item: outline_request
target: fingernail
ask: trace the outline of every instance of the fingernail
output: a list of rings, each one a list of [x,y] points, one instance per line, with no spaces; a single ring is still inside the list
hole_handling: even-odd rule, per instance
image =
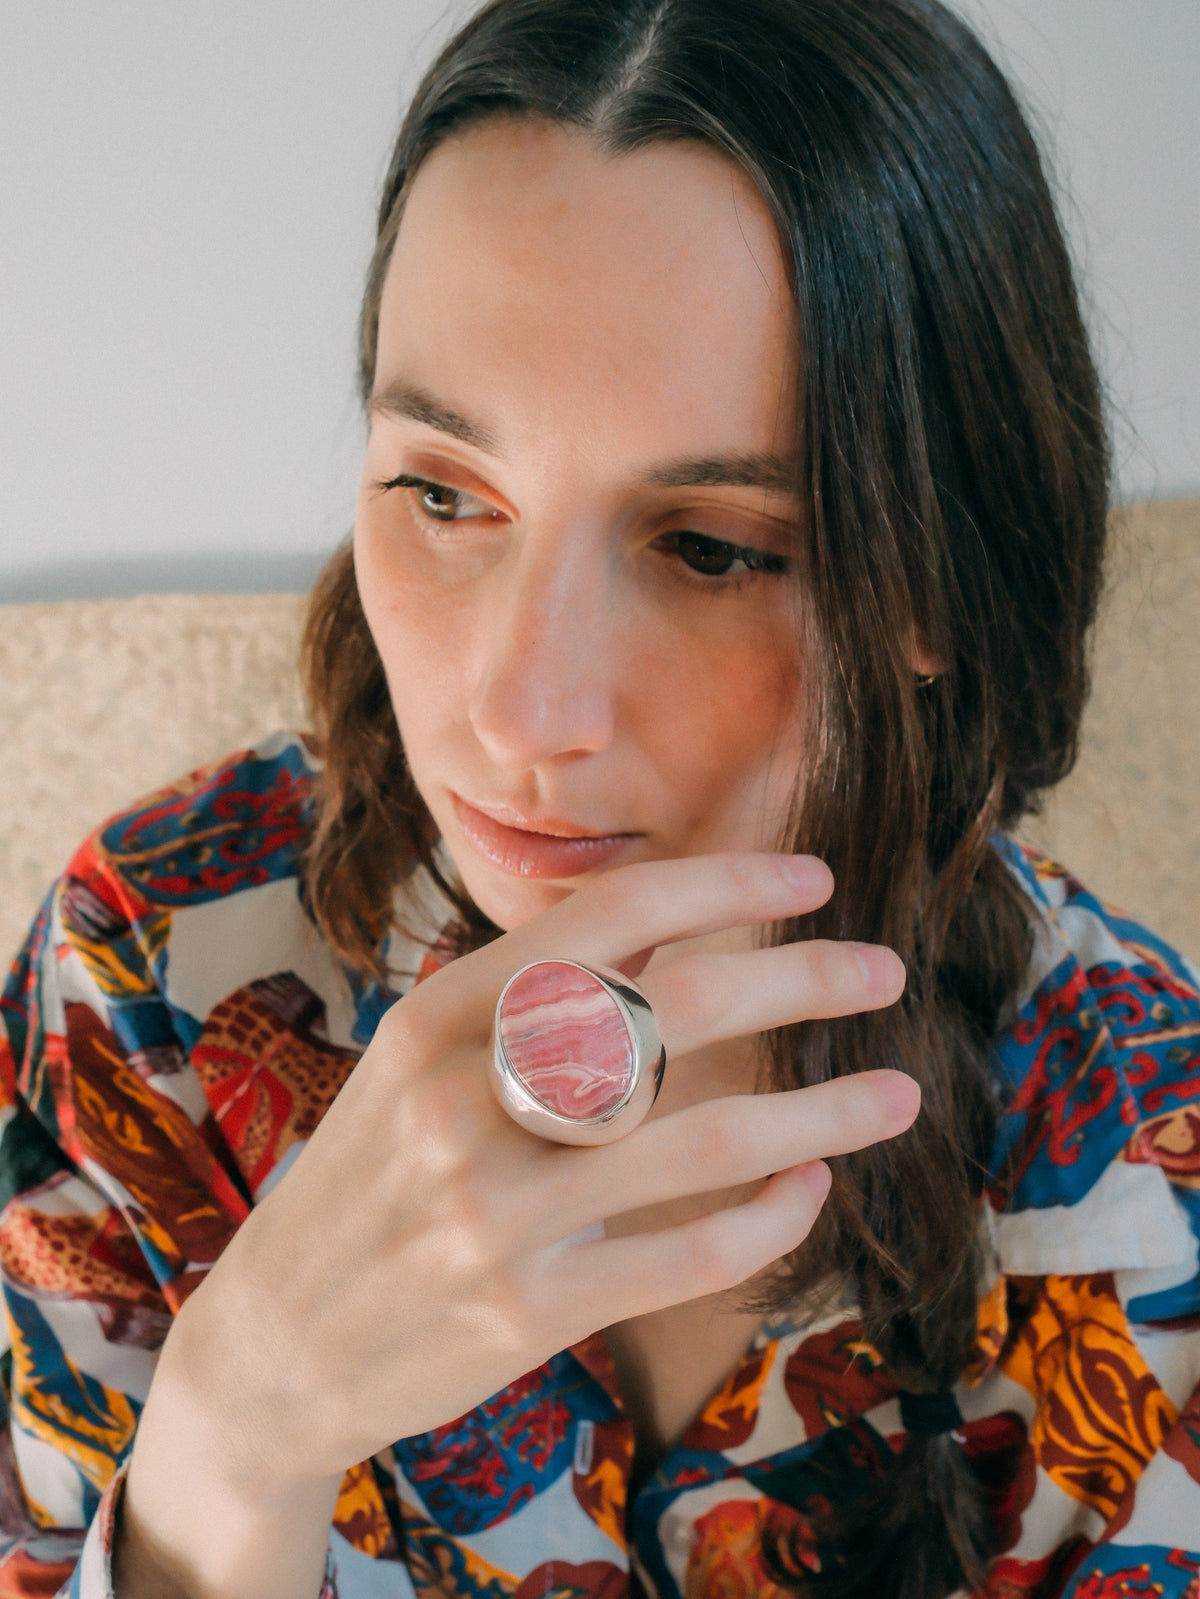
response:
[[[849,946],[864,978],[873,989],[892,989],[904,976],[904,967],[898,956],[888,947],[865,943],[851,942]]]
[[[829,1166],[820,1160],[806,1166],[803,1170],[803,1179],[811,1194],[813,1201],[818,1207],[823,1204],[829,1192],[832,1180],[832,1174]]]
[[[826,864],[815,856],[786,854],[778,857],[786,875],[795,886],[810,892],[823,892],[827,895],[831,891],[833,884],[832,874]]]
[[[905,1073],[892,1070],[880,1070],[874,1087],[884,1103],[886,1118],[889,1124],[898,1131],[905,1129],[912,1123],[919,1111],[921,1099],[919,1085]]]

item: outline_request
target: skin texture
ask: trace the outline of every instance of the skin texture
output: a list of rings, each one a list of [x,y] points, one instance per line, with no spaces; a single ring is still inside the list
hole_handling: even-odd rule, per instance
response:
[[[757,948],[754,929],[823,904],[835,886],[821,862],[769,853],[803,758],[804,673],[795,624],[798,585],[787,572],[746,574],[725,544],[787,556],[797,512],[785,486],[666,487],[646,476],[681,458],[756,458],[787,445],[792,325],[769,219],[736,169],[706,151],[670,144],[611,161],[574,134],[497,122],[437,151],[416,176],[385,291],[379,374],[357,531],[360,583],[416,778],[470,892],[506,934],[444,969],[397,1003],[292,1169],[251,1215],[176,1320],[162,1351],[133,1452],[116,1563],[121,1599],[289,1599],[318,1590],[329,1518],[343,1471],[397,1439],[448,1421],[597,1327],[607,1325],[644,1448],[660,1447],[736,1358],[748,1325],[714,1313],[728,1292],[803,1241],[829,1188],[825,1158],[901,1132],[918,1112],[916,1084],[885,1071],[771,1096],[753,1093],[753,1034],[793,1021],[880,1007],[899,996],[904,972],[890,951],[825,943]],[[621,1142],[570,1150],[532,1138],[502,1113],[488,1081],[494,1002],[515,968],[547,957],[640,970],[671,1062],[655,1114]],[[460,824],[455,795],[533,827],[619,838],[603,867],[559,878],[515,872],[480,850]],[[422,489],[379,487],[402,473],[451,486],[433,504],[470,512],[450,524],[417,514]],[[680,558],[685,533],[707,537],[699,564],[731,567],[721,582]],[[472,443],[447,426],[447,406],[473,420]],[[399,414],[421,388],[423,421]]]
[[[516,926],[571,891],[572,883],[524,879],[486,862],[464,834],[450,795],[602,833],[633,833],[619,860],[687,857],[721,848],[774,847],[802,754],[795,577],[733,568],[725,578],[694,572],[666,541],[685,530],[787,556],[799,511],[792,494],[755,487],[654,487],[644,480],[678,460],[785,455],[795,435],[791,297],[770,217],[747,177],[708,148],[677,144],[610,159],[582,135],[535,123],[495,124],[449,142],[430,157],[413,186],[383,292],[375,393],[416,387],[482,425],[494,442],[486,451],[374,404],[356,526],[356,567],[364,607],[384,665],[412,773],[475,902],[503,928]],[[418,490],[377,486],[401,473],[425,474],[459,491],[459,521],[423,518]]]
[[[680,461],[786,458],[796,428],[793,306],[772,220],[749,178],[715,151],[699,145],[659,147],[613,159],[577,132],[519,120],[489,124],[439,148],[414,183],[383,291],[369,442],[356,517],[356,574],[413,775],[473,900],[502,928],[518,926],[593,876],[533,878],[480,852],[453,799],[456,795],[505,819],[626,837],[609,864],[775,844],[803,762],[803,673],[798,641],[799,586],[793,572],[750,571],[738,560],[724,576],[693,570],[670,536],[686,530],[787,558],[794,544],[799,503],[784,485],[654,483]],[[759,1318],[720,1303],[697,1301],[612,1330],[610,1343],[648,1470],[754,1336]],[[754,1051],[731,1042],[669,1075],[654,1114],[754,1086]],[[672,1223],[746,1196],[721,1192],[611,1221],[610,1233]],[[390,399],[416,392],[475,424],[476,440],[449,435],[436,417],[398,414]],[[430,491],[393,483],[398,474],[434,479],[443,522],[422,509]],[[748,947],[750,930],[721,930],[708,947]]]

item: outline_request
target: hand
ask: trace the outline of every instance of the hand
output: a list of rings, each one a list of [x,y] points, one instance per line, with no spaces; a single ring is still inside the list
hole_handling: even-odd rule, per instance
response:
[[[144,1507],[163,1500],[161,1484],[183,1427],[191,1460],[204,1459],[235,1495],[280,1513],[318,1482],[327,1496],[346,1468],[400,1438],[449,1421],[596,1328],[737,1285],[796,1247],[808,1233],[829,1186],[823,1159],[901,1132],[917,1114],[918,1088],[899,1072],[872,1072],[799,1091],[719,1098],[648,1121],[622,1141],[596,1149],[565,1148],[530,1137],[501,1111],[488,1082],[494,1004],[508,976],[529,961],[557,957],[617,967],[658,946],[804,913],[822,903],[833,887],[827,868],[807,858],[731,855],[638,864],[609,872],[534,920],[445,968],[396,1004],[291,1171],[250,1216],[171,1330],[138,1435],[129,1494]],[[901,962],[882,948],[815,942],[721,954],[685,952],[639,980],[655,1010],[671,1073],[686,1072],[688,1052],[786,1023],[879,1007],[895,1001],[904,986]],[[762,1182],[749,1201],[658,1232],[615,1238],[596,1236],[606,1217],[687,1196]]]

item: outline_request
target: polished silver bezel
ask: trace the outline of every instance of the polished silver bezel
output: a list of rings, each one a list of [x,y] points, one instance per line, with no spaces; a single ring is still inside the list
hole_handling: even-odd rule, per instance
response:
[[[552,964],[571,966],[600,980],[611,994],[625,1022],[633,1046],[634,1062],[630,1085],[622,1099],[602,1116],[584,1120],[558,1115],[533,1095],[511,1066],[500,1036],[499,1019],[502,1002],[512,984],[533,966],[547,964],[546,960],[527,964],[509,978],[497,1002],[494,1032],[493,1085],[505,1110],[517,1123],[541,1138],[565,1144],[598,1146],[627,1135],[642,1121],[657,1097],[665,1066],[665,1054],[648,1000],[629,980],[616,971],[574,961],[555,959]]]

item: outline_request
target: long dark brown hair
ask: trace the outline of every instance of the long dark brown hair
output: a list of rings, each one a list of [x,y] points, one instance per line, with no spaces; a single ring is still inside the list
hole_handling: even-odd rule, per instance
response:
[[[840,1283],[860,1305],[866,1334],[905,1391],[938,1394],[961,1378],[976,1327],[978,1217],[995,1122],[987,1049],[1028,960],[1027,906],[992,843],[1072,767],[1087,685],[1085,643],[1099,594],[1109,462],[1100,395],[1059,223],[1035,144],[1009,87],[973,34],[936,0],[491,0],[457,34],[423,80],[403,125],[384,187],[362,321],[362,392],[371,389],[381,287],[409,183],[424,157],[451,131],[494,114],[532,116],[582,128],[614,154],[664,139],[703,140],[749,172],[773,212],[793,277],[803,369],[797,461],[806,507],[802,551],[816,697],[814,750],[787,845],[823,856],[839,884],[828,908],[777,933],[884,941],[901,954],[910,974],[903,1002],[889,1011],[783,1030],[768,1039],[769,1083],[786,1087],[888,1064],[921,1082],[924,1112],[908,1135],[836,1162],[834,1191],[811,1237],[770,1286],[775,1305]],[[433,868],[431,825],[409,775],[347,550],[335,558],[314,594],[306,642],[306,681],[325,770],[306,876],[312,907],[327,937],[360,970],[376,969],[400,874],[415,855]],[[936,1599],[980,1578],[995,1544],[987,1496],[958,1440],[910,1436],[888,1466],[830,1481],[816,1526],[819,1573],[786,1548],[775,1551],[781,1580],[811,1595]],[[920,638],[942,670],[925,684],[913,673],[913,639]],[[468,942],[488,936],[480,914],[459,896]]]

